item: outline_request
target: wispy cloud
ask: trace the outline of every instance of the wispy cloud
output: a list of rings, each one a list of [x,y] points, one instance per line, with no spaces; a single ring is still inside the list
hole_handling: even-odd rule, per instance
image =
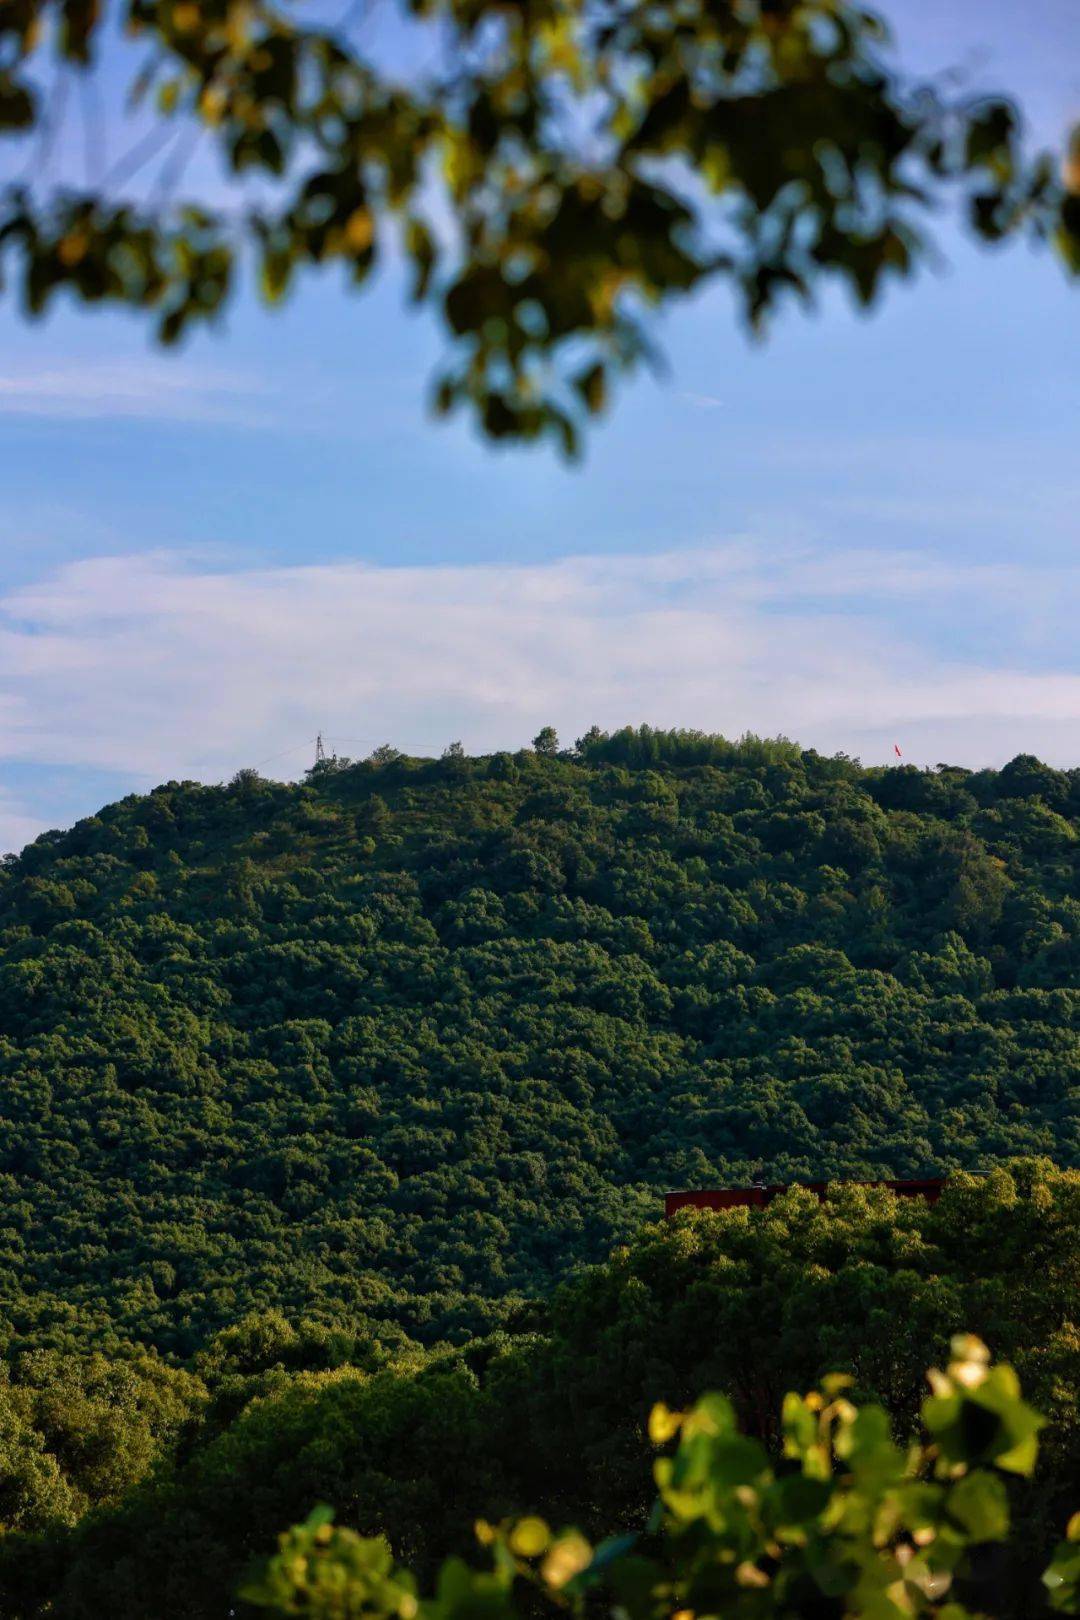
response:
[[[50,824],[28,810],[20,801],[17,795],[0,787],[0,852],[20,849],[48,828]]]
[[[718,397],[711,394],[681,390],[679,396],[683,401],[700,409],[710,410],[723,408],[725,401]]]
[[[352,754],[381,739],[432,752],[458,736],[474,749],[520,745],[548,722],[570,739],[594,722],[610,727],[629,721],[790,734],[808,745],[886,760],[899,739],[908,759],[983,764],[1027,749],[1070,764],[1079,754],[1080,674],[1072,637],[1080,570],[1042,571],[1020,565],[967,567],[907,552],[836,552],[821,548],[764,546],[745,540],[644,558],[586,556],[533,566],[392,567],[345,564],[231,570],[167,552],[71,563],[0,600],[0,758],[119,772],[132,786],[184,775],[213,779],[293,747],[321,730]],[[919,631],[930,610],[965,625],[965,656],[941,654]],[[17,806],[0,804],[0,844],[17,842],[25,829]],[[286,774],[303,764],[303,748],[270,767]],[[1042,628],[1037,657],[1029,655],[1032,623]]]
[[[272,392],[258,379],[166,358],[148,357],[142,360],[109,362],[87,360],[58,367],[12,369],[0,373],[0,413],[66,421],[130,419],[258,427],[267,425],[274,417]]]

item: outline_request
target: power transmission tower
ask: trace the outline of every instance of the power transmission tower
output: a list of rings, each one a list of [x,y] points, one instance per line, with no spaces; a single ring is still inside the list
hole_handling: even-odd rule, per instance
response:
[[[315,766],[317,767],[326,763],[326,756],[321,731],[317,736],[315,746]]]

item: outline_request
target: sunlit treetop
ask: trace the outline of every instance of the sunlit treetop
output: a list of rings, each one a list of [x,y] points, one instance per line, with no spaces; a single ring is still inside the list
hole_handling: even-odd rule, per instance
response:
[[[572,452],[588,417],[604,408],[612,376],[650,357],[647,313],[711,280],[725,279],[755,330],[790,296],[807,301],[821,280],[845,282],[864,306],[875,303],[889,277],[907,276],[931,250],[931,212],[946,199],[977,237],[990,242],[1026,233],[1053,244],[1071,273],[1080,270],[1080,156],[1030,155],[1013,105],[912,80],[899,69],[880,21],[842,0],[395,0],[371,19],[361,6],[231,0],[8,0],[0,8],[0,132],[30,152],[24,179],[8,184],[0,204],[0,274],[31,314],[40,314],[63,287],[85,302],[113,301],[143,311],[168,344],[226,305],[249,258],[267,301],[281,300],[297,273],[339,262],[351,284],[363,286],[380,256],[400,255],[411,267],[412,297],[434,307],[446,333],[447,360],[434,389],[439,411],[465,404],[492,439],[551,436]],[[42,154],[55,140],[67,80],[91,81],[106,51],[133,60],[129,83],[141,133],[132,155],[74,185],[51,178]],[[252,186],[243,207],[219,208],[208,194],[187,197],[173,149],[167,182],[133,190],[130,181],[175,129],[179,152],[198,130]],[[406,42],[394,71],[377,44],[389,34]],[[161,138],[148,119],[168,121]]]

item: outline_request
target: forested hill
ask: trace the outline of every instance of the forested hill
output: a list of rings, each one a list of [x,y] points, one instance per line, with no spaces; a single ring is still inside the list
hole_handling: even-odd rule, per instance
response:
[[[393,756],[319,769],[297,787],[242,772],[225,788],[176,782],[119,803],[7,860],[0,883],[0,1316],[31,1343],[134,1337],[184,1355],[248,1309],[273,1305],[373,1336],[463,1341],[657,1213],[660,1190],[688,1184],[937,1173],[1031,1151],[1080,1165],[1080,886],[1080,772],[1061,773],[1022,756],[1000,771],[865,769],[785,743],[630,731],[585,737],[577,749],[426,761]]]

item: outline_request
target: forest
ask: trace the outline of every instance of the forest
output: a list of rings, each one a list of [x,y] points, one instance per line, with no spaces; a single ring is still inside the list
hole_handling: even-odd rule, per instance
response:
[[[363,1535],[381,1534],[422,1575],[472,1544],[474,1522],[528,1510],[593,1535],[649,1516],[649,1407],[725,1392],[746,1432],[772,1447],[784,1393],[843,1370],[910,1435],[930,1363],[946,1359],[951,1334],[973,1332],[1013,1364],[1048,1421],[1036,1476],[1014,1510],[1029,1552],[994,1577],[1016,1616],[1027,1615],[1080,1468],[1080,989],[1080,776],[1020,755],[1001,770],[870,768],[779,741],[638,728],[560,743],[549,727],[517,754],[410,759],[387,745],[364,762],[331,759],[289,785],[243,770],[222,787],[175,781],[117,803],[5,860],[0,877],[0,1593],[15,1620],[205,1620],[226,1614],[248,1565],[323,1500]],[[656,1221],[669,1188],[948,1176],[940,1205],[839,1185],[824,1204],[797,1189],[767,1210]]]

